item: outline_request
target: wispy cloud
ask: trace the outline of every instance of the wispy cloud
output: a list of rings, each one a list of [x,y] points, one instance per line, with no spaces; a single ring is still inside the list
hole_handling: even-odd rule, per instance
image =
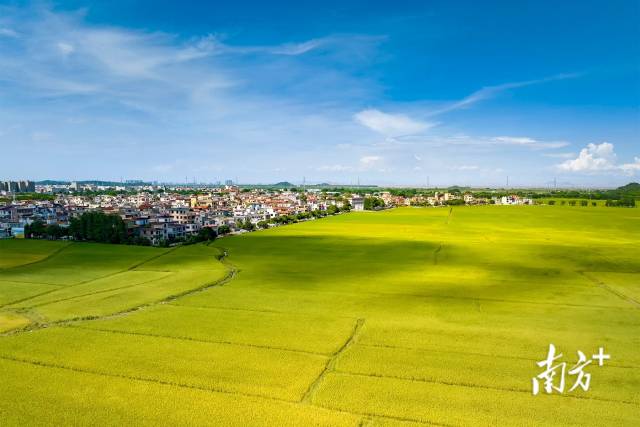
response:
[[[354,118],[356,122],[376,132],[386,136],[397,136],[417,134],[426,130],[435,125],[434,124],[414,119],[402,114],[393,114],[387,113],[374,109],[367,109],[354,114]]]
[[[163,177],[178,179],[203,163],[217,164],[220,157],[227,159],[222,171],[199,169],[211,179],[222,173],[246,174],[245,179],[271,173],[274,169],[294,164],[297,171],[304,170],[305,161],[293,161],[318,151],[317,159],[332,165],[326,147],[362,141],[369,136],[367,130],[352,121],[353,107],[346,103],[355,95],[362,96],[370,90],[370,83],[352,78],[350,72],[365,64],[382,39],[357,35],[333,35],[305,41],[262,46],[238,46],[226,37],[208,35],[184,38],[179,35],[91,24],[86,21],[83,12],[60,13],[36,5],[29,10],[3,7],[0,27],[4,29],[0,39],[0,90],[5,101],[0,108],[0,124],[13,123],[20,126],[9,129],[2,139],[12,141],[11,148],[27,142],[42,150],[69,148],[73,152],[64,170],[71,175],[76,171],[113,177],[134,169],[146,178]],[[348,72],[333,66],[335,62],[355,57],[354,52],[362,52],[361,62],[352,62]],[[180,150],[184,161],[178,163],[168,162],[171,150]],[[42,165],[40,173],[51,176],[61,169]],[[84,161],[76,161],[84,156],[103,159],[91,167]],[[252,159],[240,159],[239,150],[253,153]],[[305,57],[321,50],[322,54],[311,62]],[[49,138],[32,137],[46,128]],[[353,164],[361,167],[357,157]]]
[[[506,91],[529,86],[541,84],[554,81],[576,78],[582,75],[581,73],[567,73],[565,74],[559,74],[543,78],[523,81],[506,83],[498,85],[485,87],[456,102],[442,108],[430,112],[430,115],[437,115],[460,109],[467,108],[477,103],[494,97]]]
[[[508,146],[521,147],[536,150],[556,149],[568,146],[570,143],[566,141],[554,141],[542,140],[530,137],[516,136],[495,136],[491,137],[483,136],[473,136],[464,134],[444,135],[406,135],[390,138],[387,140],[394,144],[436,146],[454,146],[461,145],[481,147],[502,146]]]
[[[575,153],[571,152],[564,152],[562,153],[544,153],[543,155],[544,157],[562,159],[569,159],[575,157]]]
[[[0,27],[0,37],[5,37],[18,38],[19,36],[19,34],[15,31],[9,28],[4,28]]]
[[[501,136],[490,138],[486,142],[497,144],[501,144],[521,146],[525,146],[533,148],[559,148],[564,147],[569,145],[569,142],[563,141],[543,141],[528,137],[521,137]]]
[[[368,167],[377,164],[381,161],[382,161],[382,157],[374,155],[367,155],[369,156],[364,156],[360,159],[360,163],[365,166]]]
[[[316,168],[317,171],[322,172],[342,172],[353,171],[354,167],[350,166],[346,166],[341,164],[334,164],[332,165],[323,165]]]

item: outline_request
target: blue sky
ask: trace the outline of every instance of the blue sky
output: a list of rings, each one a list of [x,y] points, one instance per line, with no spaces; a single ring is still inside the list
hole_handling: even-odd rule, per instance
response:
[[[640,179],[640,5],[638,1],[594,1],[480,2],[472,1],[316,2],[244,2],[110,1],[0,2],[0,146],[4,160],[0,179],[132,179],[210,182],[230,178],[249,183],[291,181],[404,185],[493,185],[531,185],[550,185],[555,177],[560,185],[613,186]]]

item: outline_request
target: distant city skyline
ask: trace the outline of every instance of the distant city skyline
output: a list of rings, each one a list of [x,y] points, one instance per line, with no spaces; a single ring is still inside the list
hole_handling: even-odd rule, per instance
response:
[[[56,2],[0,1],[0,144],[3,159],[0,180],[105,180],[136,179],[179,183],[193,179],[204,182],[238,180],[245,184],[291,182],[425,186],[493,186],[532,187],[606,187],[613,187],[640,180],[640,4],[636,1],[556,2],[515,3],[501,2],[323,2],[320,8],[293,2],[216,3],[188,4],[164,1]]]

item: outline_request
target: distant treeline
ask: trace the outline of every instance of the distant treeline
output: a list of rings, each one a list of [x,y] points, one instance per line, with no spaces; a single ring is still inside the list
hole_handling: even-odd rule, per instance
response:
[[[344,201],[344,205],[341,209],[334,205],[329,206],[326,211],[316,210],[309,212],[300,213],[293,215],[281,215],[270,219],[257,222],[257,224],[253,224],[249,219],[238,222],[238,227],[248,231],[252,231],[258,228],[264,229],[269,228],[270,224],[280,225],[284,225],[317,218],[321,218],[332,215],[335,215],[342,212],[349,212],[351,208],[350,204]]]
[[[5,202],[10,202],[15,196],[15,199],[20,201],[27,200],[32,200],[53,201],[55,198],[55,196],[51,194],[41,193],[18,193],[11,197],[0,197],[0,201]]]

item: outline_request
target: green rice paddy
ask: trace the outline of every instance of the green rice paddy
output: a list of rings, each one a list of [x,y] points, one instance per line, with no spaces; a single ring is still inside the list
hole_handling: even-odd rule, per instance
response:
[[[127,246],[23,240],[0,241],[0,425],[260,425],[271,426],[568,425],[638,425],[640,411],[640,209],[553,206],[481,206],[446,208],[405,208],[373,213],[352,213],[217,240],[213,243],[165,249]],[[592,376],[589,390],[568,391],[575,378],[568,375],[564,394],[531,394],[531,379],[542,371],[535,363],[545,358],[550,342],[556,345],[569,369],[578,361],[578,349],[590,357],[602,346],[611,357],[602,367],[592,364],[584,369]]]

